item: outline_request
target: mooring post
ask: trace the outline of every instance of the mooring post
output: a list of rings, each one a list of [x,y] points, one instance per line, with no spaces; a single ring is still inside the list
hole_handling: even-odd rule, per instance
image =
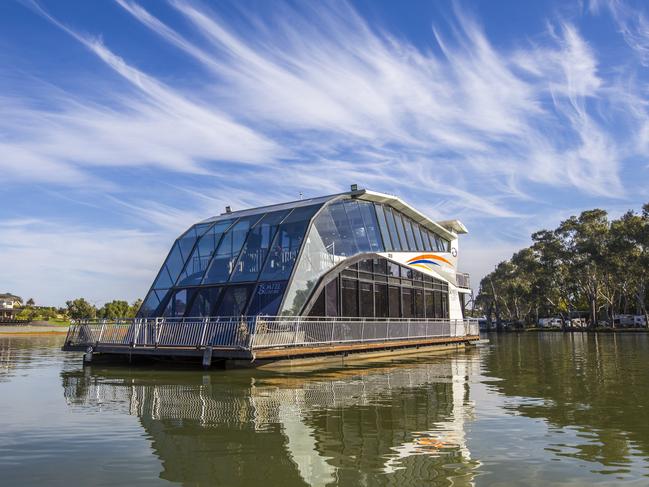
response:
[[[93,347],[88,347],[86,351],[83,356],[83,364],[89,364],[92,362],[93,356]]]
[[[211,346],[207,346],[204,350],[202,362],[202,366],[205,368],[209,368],[211,365],[213,347]]]

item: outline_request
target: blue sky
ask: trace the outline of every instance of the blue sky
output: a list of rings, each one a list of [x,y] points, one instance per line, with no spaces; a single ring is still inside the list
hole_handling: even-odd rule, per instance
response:
[[[498,262],[529,242],[529,234],[586,208],[601,207],[616,215],[649,201],[649,110],[647,99],[649,56],[649,15],[643,2],[415,2],[199,2],[182,0],[134,2],[124,1],[0,1],[0,290],[34,298],[41,304],[62,305],[66,299],[83,296],[98,304],[113,298],[133,300],[145,293],[174,237],[193,222],[222,212],[225,204],[237,209],[347,190],[351,183],[397,195],[436,219],[460,218],[472,232],[461,241],[461,267],[472,274],[474,284]]]

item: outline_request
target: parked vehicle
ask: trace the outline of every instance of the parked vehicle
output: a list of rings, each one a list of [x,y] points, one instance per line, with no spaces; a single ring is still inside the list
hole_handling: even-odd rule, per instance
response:
[[[559,318],[540,318],[538,322],[538,326],[541,328],[561,328],[562,324],[562,320]]]

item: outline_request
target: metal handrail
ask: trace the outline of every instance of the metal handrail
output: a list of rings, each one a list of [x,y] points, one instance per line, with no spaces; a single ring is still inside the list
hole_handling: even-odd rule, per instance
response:
[[[72,346],[89,346],[108,345],[134,348],[141,347],[161,348],[166,347],[204,348],[210,346],[252,351],[256,349],[319,346],[335,344],[390,342],[401,340],[412,340],[436,337],[455,337],[474,336],[479,334],[478,319],[453,320],[434,318],[380,318],[334,317],[242,316],[244,317],[145,318],[75,321],[70,327],[65,344]]]

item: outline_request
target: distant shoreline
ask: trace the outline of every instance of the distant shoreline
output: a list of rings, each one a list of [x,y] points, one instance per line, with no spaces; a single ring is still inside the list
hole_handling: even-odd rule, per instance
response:
[[[9,323],[5,324],[0,323],[0,335],[40,335],[63,334],[67,334],[69,325],[63,324],[41,324],[37,323],[31,324],[20,324],[18,325]]]
[[[514,333],[537,332],[541,332],[560,333],[564,332],[569,333],[575,332],[586,333],[649,333],[649,328],[597,328],[593,329],[585,328],[567,328],[564,330],[560,328],[526,328],[528,329],[512,330],[505,330],[499,331],[495,330],[481,331],[481,333]]]

